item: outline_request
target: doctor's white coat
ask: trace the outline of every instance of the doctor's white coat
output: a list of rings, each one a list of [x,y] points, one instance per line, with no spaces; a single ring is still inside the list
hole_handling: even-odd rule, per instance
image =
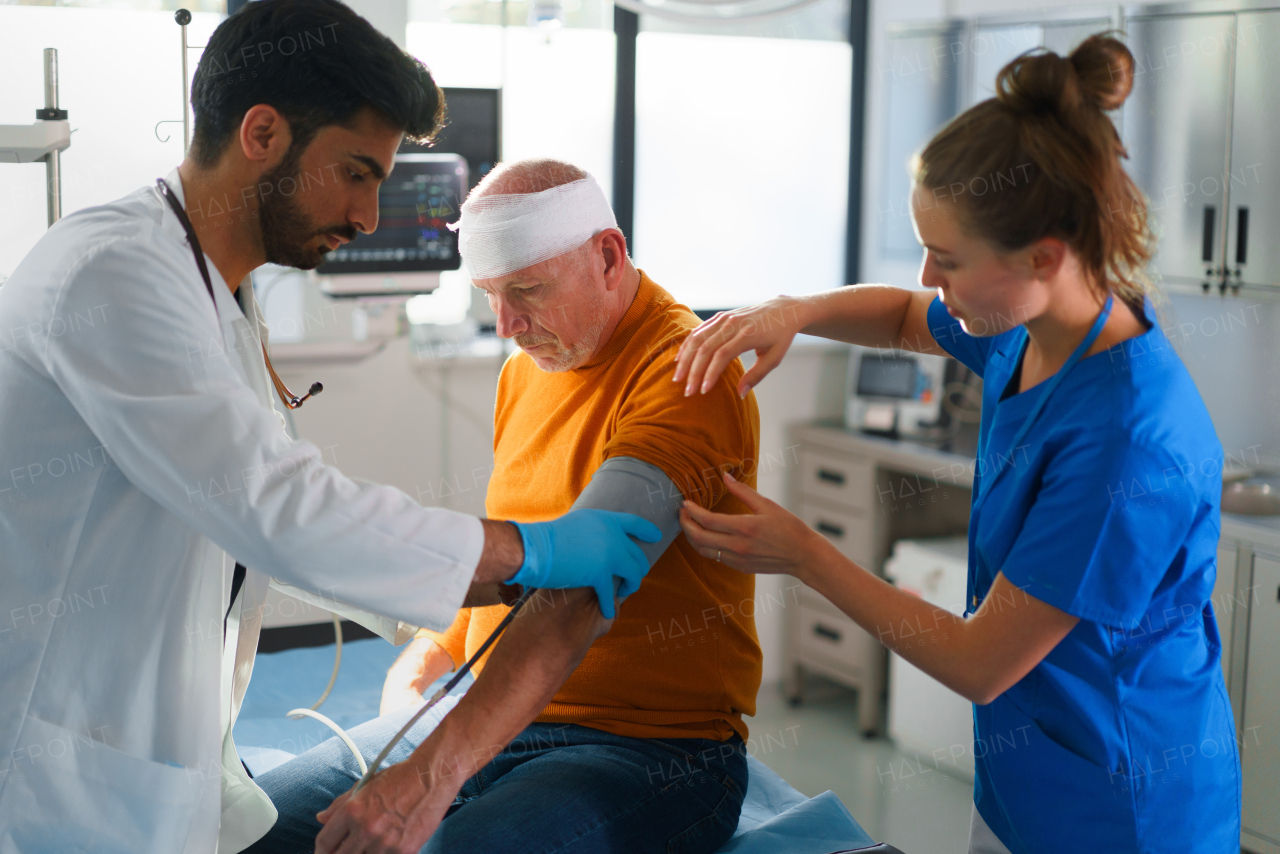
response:
[[[484,545],[480,522],[444,509],[425,509],[394,488],[353,481],[323,463],[314,445],[289,439],[272,404],[260,346],[266,333],[247,283],[244,312],[209,261],[217,306],[210,300],[181,226],[154,186],[111,204],[78,212],[53,225],[0,290],[0,845],[0,854],[50,852],[232,854],[263,835],[275,819],[275,809],[239,765],[230,733],[252,669],[264,596],[272,580],[400,641],[417,625],[444,630],[461,604]],[[237,606],[224,627],[233,556],[250,568]],[[166,180],[183,197],[176,169]]]

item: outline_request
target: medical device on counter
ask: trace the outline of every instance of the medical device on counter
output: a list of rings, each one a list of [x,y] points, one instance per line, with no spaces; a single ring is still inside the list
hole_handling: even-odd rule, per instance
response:
[[[69,147],[71,130],[69,126],[67,111],[59,107],[58,65],[56,48],[45,48],[44,53],[44,85],[45,107],[36,110],[37,121],[30,125],[0,125],[0,162],[25,163],[42,161],[46,163],[48,224],[52,226],[61,216],[61,187],[60,152]]]
[[[439,286],[439,271],[460,269],[457,235],[446,227],[457,220],[469,186],[468,162],[460,155],[439,153],[402,153],[395,156],[394,168],[379,190],[379,224],[372,234],[358,234],[353,241],[331,252],[316,271],[322,292],[333,298],[392,297],[431,293]]]
[[[947,361],[946,357],[854,346],[851,352],[849,367],[849,386],[846,398],[846,423],[849,428],[886,436],[924,437],[931,434],[939,425]]]

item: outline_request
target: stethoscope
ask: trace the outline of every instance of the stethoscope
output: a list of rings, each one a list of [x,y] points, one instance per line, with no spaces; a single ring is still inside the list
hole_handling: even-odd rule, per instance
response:
[[[217,312],[217,305],[210,276],[202,249],[191,222],[183,209],[182,204],[164,179],[158,177],[156,184],[185,231],[203,281]],[[264,343],[262,347],[265,364],[277,392],[285,406],[291,410],[299,408],[308,399],[323,392],[323,385],[319,382],[314,382],[304,396],[298,397],[292,394],[278,375],[272,364]]]

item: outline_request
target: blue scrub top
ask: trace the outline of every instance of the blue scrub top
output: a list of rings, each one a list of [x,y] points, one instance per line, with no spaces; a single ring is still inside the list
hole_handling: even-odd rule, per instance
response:
[[[994,337],[971,337],[936,299],[927,316],[937,343],[985,380],[969,537],[967,615],[978,608],[999,572],[1021,590],[1012,601],[989,603],[988,607],[1017,607],[1027,594],[1080,618],[1080,622],[1029,674],[987,706],[974,706],[975,807],[1013,854],[1060,852],[1221,852],[1239,850],[1240,774],[1234,723],[1220,666],[1221,643],[1211,604],[1219,536],[1222,450],[1207,411],[1185,367],[1145,305],[1147,333],[1075,363],[1047,401],[1018,447],[1009,447],[1049,381],[1018,394],[1014,376],[1029,336],[1021,325]]]

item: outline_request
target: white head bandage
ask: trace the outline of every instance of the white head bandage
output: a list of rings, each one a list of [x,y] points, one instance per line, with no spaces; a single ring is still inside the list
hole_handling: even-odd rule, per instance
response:
[[[504,276],[570,251],[603,230],[618,227],[613,212],[601,188],[594,178],[588,177],[536,193],[491,195],[469,200],[463,205],[460,220],[450,228],[457,231],[460,253],[472,279],[485,279]]]

